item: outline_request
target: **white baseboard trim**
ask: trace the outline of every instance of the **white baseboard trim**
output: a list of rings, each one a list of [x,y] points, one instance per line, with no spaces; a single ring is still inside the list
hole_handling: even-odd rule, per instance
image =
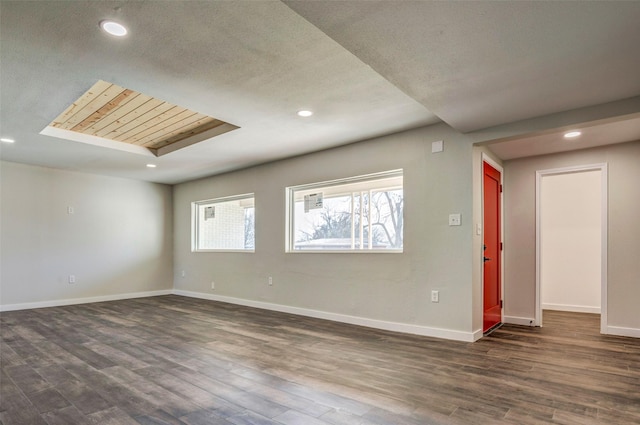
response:
[[[378,329],[424,336],[468,342],[473,342],[477,340],[476,333],[428,327],[417,325],[385,321],[322,311],[265,302],[212,294],[180,290],[175,289],[172,294],[183,296],[235,304],[250,307],[316,318]]]
[[[483,331],[482,329],[479,329],[473,332],[473,342],[477,341],[478,340],[484,336]]]
[[[0,312],[4,312],[20,310],[63,306],[81,304],[129,299],[166,295],[172,294],[174,290],[168,289],[166,290],[162,290],[143,292],[130,293],[101,296],[81,298],[67,299],[47,301],[15,304],[0,305]]]
[[[590,313],[601,314],[601,308],[599,307],[569,305],[559,304],[545,303],[541,305],[543,310],[549,310],[562,311],[584,313]]]
[[[607,326],[606,330],[606,334],[610,335],[630,337],[640,338],[640,329],[634,328],[629,328],[613,326]]]
[[[531,327],[535,326],[535,319],[533,318],[526,317],[508,316],[504,316],[503,319],[504,323],[519,325],[526,326],[531,326]]]

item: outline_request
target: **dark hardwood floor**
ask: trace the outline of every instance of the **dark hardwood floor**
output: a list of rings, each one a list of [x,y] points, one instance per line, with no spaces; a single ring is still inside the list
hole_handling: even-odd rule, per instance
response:
[[[231,305],[176,296],[140,299],[1,313],[0,422],[5,425],[157,424],[412,425],[441,424],[640,424],[640,339],[600,336],[598,315],[546,312],[544,329],[506,325],[476,343],[464,343],[400,334]]]

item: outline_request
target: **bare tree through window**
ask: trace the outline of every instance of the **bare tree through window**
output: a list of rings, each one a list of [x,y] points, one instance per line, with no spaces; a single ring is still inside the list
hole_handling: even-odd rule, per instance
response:
[[[294,225],[293,250],[403,250],[403,221],[404,198],[402,186],[402,176],[398,174],[380,179],[366,180],[332,186],[315,186],[294,196],[293,217]],[[322,206],[312,209],[304,201],[304,194],[313,191],[318,191],[311,196],[322,194]]]

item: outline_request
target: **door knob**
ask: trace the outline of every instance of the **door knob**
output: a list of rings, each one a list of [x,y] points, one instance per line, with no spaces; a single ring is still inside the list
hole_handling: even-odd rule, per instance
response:
[[[483,257],[483,261],[486,262],[491,260],[491,258],[485,257]]]

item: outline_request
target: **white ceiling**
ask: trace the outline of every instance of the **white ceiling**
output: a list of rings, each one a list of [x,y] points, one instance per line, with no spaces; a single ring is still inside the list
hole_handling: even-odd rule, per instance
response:
[[[555,128],[551,130],[529,135],[524,135],[506,138],[506,140],[497,140],[486,143],[490,150],[504,160],[509,160],[524,157],[556,153],[626,142],[640,140],[640,113],[627,116],[600,120],[586,123],[578,127],[574,126]],[[564,138],[562,133],[577,130],[582,133],[579,137],[571,139]],[[640,157],[638,163],[640,167]]]
[[[3,160],[167,183],[171,184],[443,121],[464,132],[640,95],[640,2],[536,2],[260,1],[199,2],[87,1],[1,1],[0,8],[0,136],[15,138],[16,144],[0,146]],[[237,125],[240,129],[157,158],[40,135],[42,129],[99,79],[105,80]],[[98,22],[108,17],[119,21],[130,29],[128,37],[118,40],[99,31]],[[508,157],[546,153],[510,139],[511,147],[491,145]],[[624,141],[640,139],[640,130],[624,121]],[[295,115],[299,109],[312,109],[316,114],[306,120]],[[616,132],[617,119],[607,121],[607,132]],[[157,163],[157,169],[146,169],[147,162]]]

